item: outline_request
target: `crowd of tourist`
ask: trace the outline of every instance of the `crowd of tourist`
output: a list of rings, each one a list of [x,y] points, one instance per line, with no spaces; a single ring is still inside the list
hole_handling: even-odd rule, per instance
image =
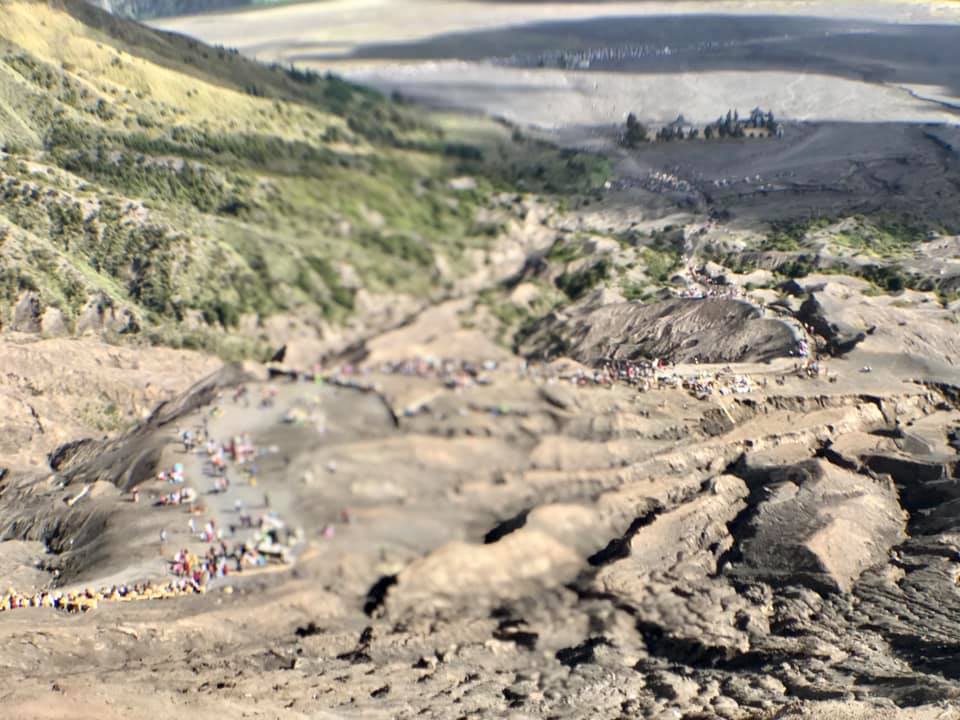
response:
[[[738,299],[743,297],[744,293],[742,289],[736,286],[728,285],[719,285],[713,283],[705,285],[686,287],[676,293],[677,297],[692,299],[717,298],[715,299]]]
[[[398,361],[389,361],[372,365],[359,366],[345,365],[333,377],[337,379],[367,377],[374,373],[382,375],[392,375],[440,380],[446,387],[453,389],[476,385],[486,385],[492,382],[490,374],[498,369],[498,362],[491,360],[476,362],[428,356],[422,356]]]
[[[744,375],[733,374],[730,367],[718,372],[697,371],[692,374],[683,374],[673,365],[660,360],[642,360],[638,361],[608,361],[595,368],[588,368],[578,365],[555,370],[542,366],[528,366],[527,373],[536,375],[541,379],[565,381],[578,386],[590,385],[609,386],[616,384],[626,384],[642,392],[671,389],[683,389],[702,399],[715,394],[722,396],[753,392],[755,388],[752,380]]]
[[[159,506],[177,506],[183,504],[192,505],[197,499],[197,492],[191,487],[183,487],[185,488],[173,490],[172,492],[163,494],[158,497],[155,504]],[[136,495],[139,497],[139,490]]]
[[[74,613],[80,613],[97,608],[101,602],[125,602],[142,600],[165,599],[206,592],[206,585],[191,578],[182,577],[160,583],[144,582],[130,585],[122,584],[96,590],[89,588],[77,591],[41,591],[29,594],[16,592],[12,588],[0,596],[0,612],[10,610],[30,608],[48,608]]]
[[[170,488],[165,492],[153,491],[156,507],[189,505],[189,538],[206,546],[203,551],[192,550],[186,542],[170,557],[168,567],[174,578],[166,582],[149,582],[78,591],[43,591],[26,595],[12,590],[0,595],[0,611],[24,608],[50,608],[72,612],[83,612],[97,607],[102,602],[160,599],[205,592],[212,581],[277,562],[288,562],[291,548],[302,540],[302,532],[291,532],[270,508],[269,496],[263,495],[263,512],[255,516],[238,496],[233,505],[237,523],[219,523],[211,516],[200,528],[196,514],[205,512],[184,463],[177,462],[157,473],[155,480]],[[699,399],[749,393],[758,388],[757,381],[726,367],[719,371],[693,368],[682,371],[673,364],[658,359],[608,360],[591,368],[569,360],[558,363],[523,362],[515,366],[502,366],[492,360],[473,362],[448,358],[416,357],[370,365],[345,365],[326,375],[319,372],[290,374],[302,380],[369,391],[378,390],[377,377],[387,375],[433,379],[452,389],[492,383],[497,372],[517,371],[522,376],[541,383],[565,382],[579,386],[602,386],[627,385],[641,392],[681,388]],[[209,420],[224,413],[226,404],[221,401],[206,413],[200,426],[182,430],[178,436],[185,453],[199,458],[203,474],[212,481],[211,496],[230,493],[239,475],[246,474],[246,487],[256,486],[257,458],[271,450],[256,447],[248,433],[237,433],[224,442],[210,436]],[[688,263],[687,272],[699,286],[696,297],[740,294],[737,288],[719,285],[699,267]],[[796,347],[798,376],[818,377],[822,370],[803,332]],[[313,417],[306,409],[295,405],[282,416],[283,422],[301,424]],[[250,390],[245,384],[231,394],[234,405],[251,406]],[[277,396],[277,388],[268,385],[259,398],[260,408],[272,408]],[[162,554],[168,537],[166,528],[160,534]],[[332,539],[335,530],[327,525],[322,535]],[[141,488],[133,488],[131,498],[137,502]],[[251,532],[244,540],[237,537],[246,530]],[[758,385],[765,388],[767,379],[761,378]]]
[[[193,486],[199,478],[190,478],[190,470],[182,461],[156,473],[155,481],[170,489],[158,492],[148,485],[131,489],[130,499],[137,503],[141,492],[153,493],[156,507],[188,505],[190,518],[186,521],[192,543],[203,543],[207,549],[198,552],[182,546],[168,561],[168,568],[174,578],[166,582],[147,582],[76,591],[42,591],[34,593],[19,593],[12,589],[0,596],[0,611],[27,608],[49,608],[71,612],[84,612],[98,607],[99,603],[170,598],[204,592],[214,580],[277,562],[290,562],[292,548],[303,540],[302,531],[291,531],[270,508],[269,495],[263,494],[263,511],[256,518],[238,496],[233,506],[238,522],[225,525],[211,516],[201,527],[195,515],[206,510]],[[222,403],[213,407],[203,419],[201,426],[183,430],[177,434],[186,454],[197,456],[204,475],[212,481],[211,495],[227,493],[231,490],[231,473],[246,473],[246,487],[256,486],[257,457],[276,448],[256,448],[248,433],[238,433],[222,443],[209,434],[209,418],[221,415],[225,409]],[[260,407],[271,407],[277,395],[276,387],[267,387],[260,399]],[[249,391],[243,386],[232,394],[234,403],[250,407]],[[160,531],[160,550],[163,555],[170,535],[165,528]],[[232,540],[248,530],[248,538]]]
[[[264,513],[254,522],[249,515],[242,514],[242,504],[237,506],[240,522],[239,527],[231,525],[227,528],[230,535],[235,535],[240,528],[255,528],[253,536],[230,546],[224,539],[223,529],[218,527],[215,519],[210,519],[196,536],[208,545],[207,550],[199,555],[185,547],[176,553],[171,562],[171,570],[177,577],[189,579],[205,587],[212,579],[220,578],[249,569],[260,568],[273,561],[289,562],[289,548],[302,540],[302,533],[290,530],[276,515]],[[195,529],[191,520],[191,531]]]
[[[629,385],[641,392],[670,389],[683,389],[697,397],[737,395],[753,392],[757,389],[756,382],[746,375],[733,373],[729,366],[720,371],[691,368],[681,371],[674,364],[659,360],[609,360],[592,367],[573,362],[558,364],[524,361],[516,367],[520,376],[538,382],[566,382],[579,386],[598,386]],[[476,384],[488,384],[494,381],[494,371],[505,370],[492,361],[475,363],[428,357],[416,357],[404,361],[366,367],[351,366],[340,371],[346,377],[365,377],[368,387],[379,389],[376,379],[379,374],[396,374],[425,378],[434,378],[453,388],[467,387],[482,372],[483,381]],[[811,354],[809,342],[802,335],[793,354],[801,359],[795,369],[799,376],[816,377],[821,373],[821,366]],[[449,382],[451,376],[456,377],[462,375],[469,379],[453,383]]]

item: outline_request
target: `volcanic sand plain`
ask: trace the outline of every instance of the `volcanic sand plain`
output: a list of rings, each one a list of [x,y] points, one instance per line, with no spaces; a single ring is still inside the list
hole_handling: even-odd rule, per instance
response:
[[[311,4],[159,21],[156,26],[233,47],[264,60],[341,73],[351,79],[435,106],[495,116],[563,145],[607,153],[615,160],[615,174],[626,186],[657,172],[670,172],[693,186],[693,193],[682,201],[742,215],[743,222],[839,212],[868,212],[884,207],[896,212],[912,208],[931,220],[956,222],[957,127],[960,122],[960,45],[956,40],[960,11],[954,3],[579,3],[367,2]],[[699,128],[733,109],[745,114],[755,107],[773,111],[786,127],[785,138],[775,143],[691,143],[686,147],[654,145],[624,152],[617,144],[626,115],[632,112],[653,131],[679,117]],[[657,203],[634,191],[628,201],[652,212]]]

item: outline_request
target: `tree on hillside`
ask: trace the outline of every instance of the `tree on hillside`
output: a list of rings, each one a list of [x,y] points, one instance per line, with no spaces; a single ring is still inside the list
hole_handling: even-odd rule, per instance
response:
[[[623,142],[627,147],[634,147],[648,140],[648,133],[647,129],[643,124],[639,122],[634,113],[629,113],[626,120],[626,131],[624,135]]]

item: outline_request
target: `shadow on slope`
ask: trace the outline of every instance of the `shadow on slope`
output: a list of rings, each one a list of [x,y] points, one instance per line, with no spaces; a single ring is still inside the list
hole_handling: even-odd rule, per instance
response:
[[[930,25],[906,25],[798,16],[731,16],[698,14],[690,16],[628,17],[578,21],[539,23],[500,29],[442,35],[416,43],[372,44],[353,51],[351,59],[431,60],[440,59],[479,60],[488,59],[523,67],[560,67],[636,73],[679,73],[713,71],[782,71],[798,73],[819,73],[868,82],[939,86],[960,97],[960,27]],[[292,60],[331,59],[329,55],[301,55]]]

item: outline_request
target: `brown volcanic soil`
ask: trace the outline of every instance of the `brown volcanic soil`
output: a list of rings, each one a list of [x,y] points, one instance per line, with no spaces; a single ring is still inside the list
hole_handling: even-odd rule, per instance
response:
[[[196,379],[213,371],[219,364],[215,359],[199,353],[158,348],[143,349],[111,344],[90,337],[81,339],[39,339],[35,336],[5,334],[0,342],[0,396],[4,411],[0,415],[0,467],[27,467],[45,464],[45,455],[63,443],[85,437],[99,438],[140,421],[159,403],[187,389]]]
[[[182,510],[129,504],[114,487],[139,483],[145,498],[169,488],[133,470],[151,447],[161,467],[181,459],[201,492],[209,482],[175,441],[177,429],[208,421],[215,437],[246,430],[261,447],[277,446],[260,461],[256,489],[239,482],[225,497],[209,496],[208,511],[228,524],[236,497],[256,508],[264,491],[286,522],[304,527],[307,544],[295,566],[269,573],[216,582],[208,595],[133,604],[106,604],[81,618],[31,609],[0,614],[1,662],[21,681],[5,695],[14,717],[126,717],[178,716],[321,717],[505,716],[530,717],[957,717],[956,624],[959,527],[954,510],[960,458],[946,441],[959,422],[956,373],[884,361],[888,340],[874,333],[847,359],[825,360],[826,376],[795,376],[791,357],[764,364],[676,366],[680,376],[751,379],[752,392],[700,397],[679,388],[649,389],[571,384],[554,363],[555,375],[508,360],[484,374],[490,383],[451,390],[437,378],[385,375],[376,363],[360,379],[380,389],[373,393],[280,378],[259,381],[257,368],[225,370],[159,410],[148,423],[112,441],[62,454],[52,483],[17,473],[1,487],[0,516],[12,541],[0,544],[11,567],[24,568],[46,542],[45,562],[70,586],[163,576],[156,533],[167,527],[173,544],[188,543]],[[369,343],[378,363],[408,357],[407,348],[424,349],[426,323],[415,322]],[[95,478],[100,490],[69,509],[61,501]],[[233,401],[231,387],[246,382],[251,404]],[[309,422],[290,426],[282,417],[300,407]],[[871,373],[860,372],[860,352],[875,358]],[[263,409],[257,400],[272,387],[276,404]],[[18,582],[50,582],[21,569]]]

